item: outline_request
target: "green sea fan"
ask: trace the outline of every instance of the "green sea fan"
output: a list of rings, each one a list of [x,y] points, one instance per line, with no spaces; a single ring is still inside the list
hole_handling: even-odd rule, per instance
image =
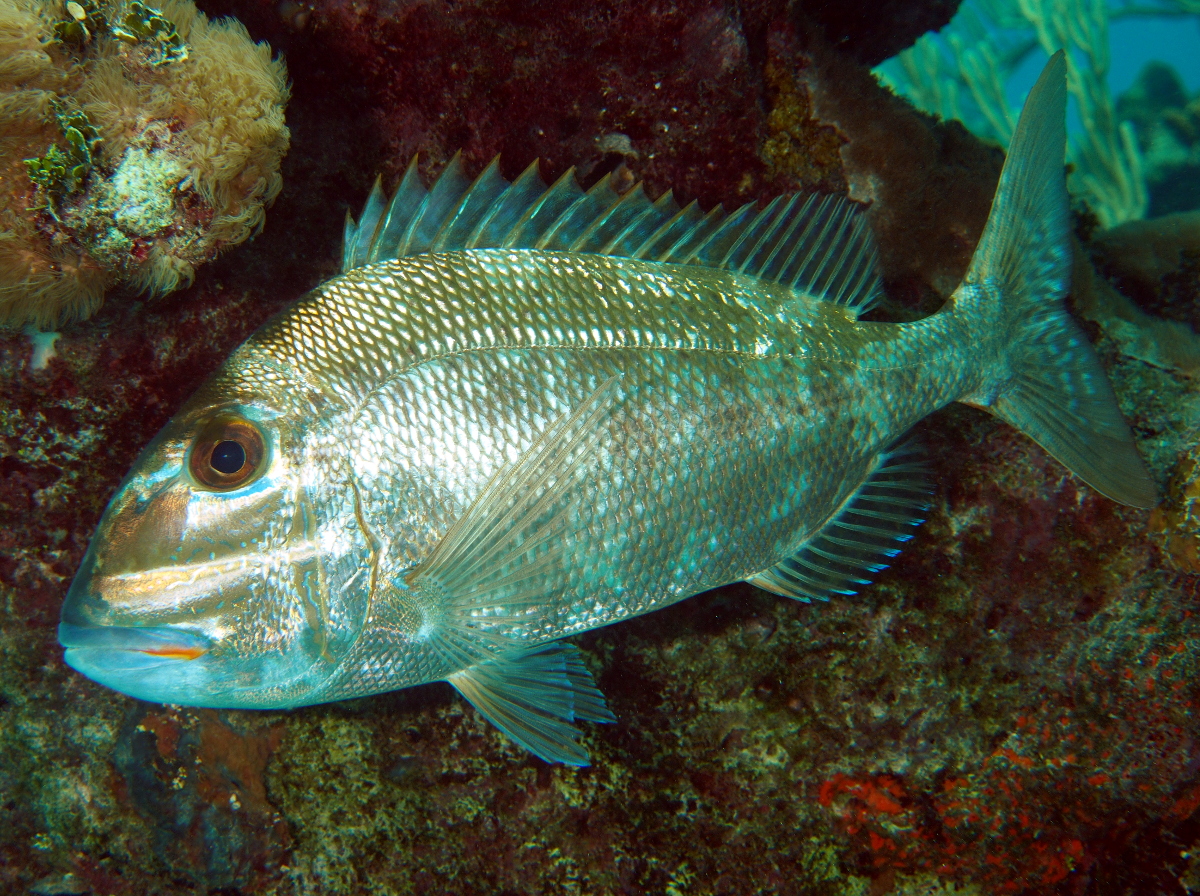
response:
[[[1064,47],[1069,57],[1068,87],[1075,100],[1083,127],[1071,140],[1069,159],[1073,166],[1072,189],[1089,204],[1105,228],[1145,216],[1148,199],[1139,150],[1132,128],[1119,120],[1107,84],[1109,61],[1108,24],[1115,15],[1192,15],[1200,13],[1200,0],[1151,0],[1150,4],[1110,6],[1105,0],[967,0],[950,24],[940,34],[924,36],[916,45],[875,70],[887,85],[930,113],[963,121],[975,134],[1007,146],[1016,117],[1006,98],[1006,83],[1014,68],[1039,47],[1049,53]]]

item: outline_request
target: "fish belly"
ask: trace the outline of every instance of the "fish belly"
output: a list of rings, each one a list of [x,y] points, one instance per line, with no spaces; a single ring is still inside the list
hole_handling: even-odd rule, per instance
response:
[[[538,606],[496,625],[506,637],[528,642],[552,639],[643,613],[722,584],[741,580],[779,562],[819,528],[864,479],[872,461],[896,434],[862,419],[870,411],[845,392],[854,385],[841,370],[791,357],[760,357],[729,351],[565,348],[501,349],[457,353],[415,366],[372,395],[354,425],[356,477],[368,520],[390,540],[390,575],[398,578],[417,567],[493,480],[528,452],[542,433],[602,388],[601,408],[572,468],[550,487],[565,492],[568,521],[559,534],[561,557],[544,579]]]

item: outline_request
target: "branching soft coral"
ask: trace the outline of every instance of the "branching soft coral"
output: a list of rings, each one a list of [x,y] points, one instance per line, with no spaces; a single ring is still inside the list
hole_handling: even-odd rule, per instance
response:
[[[1005,81],[1024,56],[1040,47],[1048,54],[1066,48],[1069,66],[1068,87],[1076,102],[1083,127],[1073,138],[1068,153],[1075,169],[1070,182],[1071,189],[1086,200],[1106,228],[1145,215],[1147,195],[1136,139],[1129,126],[1118,121],[1106,81],[1109,66],[1108,23],[1112,13],[1106,0],[972,0],[964,2],[952,23],[937,36],[928,35],[878,69],[887,84],[927,111],[964,121],[976,135],[1007,145],[1017,119],[1005,96]]]

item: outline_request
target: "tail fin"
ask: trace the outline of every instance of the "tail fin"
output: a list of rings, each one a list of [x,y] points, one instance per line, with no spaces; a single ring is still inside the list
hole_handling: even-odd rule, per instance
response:
[[[1060,301],[1069,288],[1071,263],[1069,208],[1064,169],[1065,146],[1066,60],[1061,50],[1050,59],[1025,103],[1004,165],[990,215],[964,282],[955,293],[956,304],[972,305],[995,320],[1007,343],[997,375],[982,394],[963,397],[965,402],[979,405],[1020,429],[1091,486],[1118,502],[1146,508],[1157,503],[1157,490],[1135,446],[1105,374],[1089,342]],[[999,302],[1000,308],[979,307]]]

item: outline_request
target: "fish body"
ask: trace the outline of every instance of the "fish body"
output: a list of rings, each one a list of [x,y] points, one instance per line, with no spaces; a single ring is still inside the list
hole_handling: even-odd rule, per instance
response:
[[[857,320],[879,291],[869,235],[850,203],[794,197],[725,217],[561,183],[546,189],[527,174],[510,185],[491,169],[470,185],[453,169],[425,194],[412,168],[389,204],[375,191],[359,223],[347,227],[344,272],[265,325],[228,359],[145,451],[109,506],[66,601],[60,634],[69,664],[104,683],[145,700],[225,707],[294,707],[446,679],[511,737],[548,760],[586,763],[574,720],[612,720],[580,657],[562,638],[653,610],[741,579],[801,600],[853,593],[910,537],[928,501],[917,450],[904,434],[923,417],[957,399],[986,408],[1023,429],[1109,497],[1145,506],[1156,496],[1092,351],[1061,306],[1070,264],[1063,178],[1063,61],[1057,55],[1030,97],[972,271],[943,311],[919,322],[897,325]]]

